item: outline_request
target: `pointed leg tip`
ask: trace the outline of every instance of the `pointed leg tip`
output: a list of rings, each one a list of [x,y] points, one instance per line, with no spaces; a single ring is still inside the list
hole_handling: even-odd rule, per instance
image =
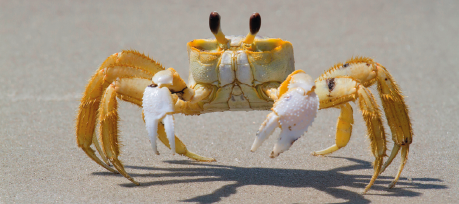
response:
[[[200,162],[214,162],[217,160],[211,157],[207,157],[201,156],[187,150],[183,155],[193,160]]]
[[[279,156],[280,153],[276,153],[278,154],[274,153],[274,151],[272,151],[269,156],[271,158],[277,158],[275,157]]]
[[[115,174],[119,174],[119,172],[109,167],[102,166],[104,167],[104,168]]]
[[[359,193],[362,195],[365,195],[368,191],[370,188],[371,187],[367,187]]]
[[[311,155],[317,157],[326,157],[326,154],[321,154],[316,152],[312,152]]]
[[[395,181],[392,181],[388,186],[389,189],[391,189],[395,187],[396,183]]]
[[[218,161],[214,158],[210,157],[202,157],[198,159],[197,158],[193,158],[189,157],[192,159],[199,162],[215,162]]]

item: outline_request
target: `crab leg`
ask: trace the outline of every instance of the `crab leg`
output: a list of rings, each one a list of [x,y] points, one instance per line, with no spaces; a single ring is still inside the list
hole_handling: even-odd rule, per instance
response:
[[[320,108],[322,109],[339,106],[339,105],[346,104],[350,101],[355,101],[357,97],[359,102],[359,107],[361,111],[367,127],[367,133],[370,139],[371,151],[375,158],[374,167],[374,173],[369,183],[366,187],[363,193],[367,192],[374,183],[380,172],[382,164],[382,160],[385,155],[386,149],[386,141],[384,129],[381,119],[381,114],[377,104],[373,96],[369,90],[362,85],[361,85],[351,78],[347,77],[337,77],[333,78],[324,78],[316,81],[316,92],[320,100]],[[352,125],[351,120],[352,110],[350,107],[342,110],[339,121],[338,122],[337,138],[343,139],[343,143],[347,142],[350,135],[351,128],[346,128],[346,124],[340,125],[341,117],[344,115],[343,121],[348,121],[350,127]],[[343,137],[338,135],[341,134],[341,126],[345,129],[349,130],[349,135]],[[330,150],[337,151],[332,147],[324,151]],[[348,134],[344,132],[344,136]],[[345,113],[350,111],[351,113]]]
[[[99,120],[100,122],[100,139],[103,151],[102,155],[106,156],[117,170],[125,177],[138,186],[140,184],[128,175],[118,157],[120,153],[119,148],[117,123],[119,119],[117,111],[117,98],[135,103],[140,106],[142,106],[142,101],[139,97],[143,96],[142,89],[152,82],[150,80],[138,78],[125,78],[115,81],[106,89],[101,101],[101,105],[98,112],[100,116]],[[168,147],[174,147],[170,149],[176,150],[179,154],[184,155],[196,160],[211,161],[214,159],[200,156],[188,151],[187,150],[185,145],[177,138],[175,136],[173,132],[173,125],[171,128],[170,124],[173,123],[173,119],[171,115],[167,115],[162,121],[166,124],[166,131],[162,124],[158,125],[158,123],[149,123],[147,117],[146,119],[147,124],[156,124],[156,130],[159,134],[159,138],[163,142],[167,141],[166,136],[173,139],[173,141],[178,143],[177,147],[164,143]],[[156,137],[150,140],[152,141],[152,146],[156,147]],[[166,88],[163,88],[168,92],[170,91]]]
[[[98,113],[98,109],[103,88],[103,71],[98,71],[95,76],[94,75],[87,87],[83,97],[80,105],[78,114],[76,127],[77,143],[80,148],[94,161],[111,172],[116,173],[116,171],[103,162],[95,155],[94,150],[90,146],[93,140],[93,135],[95,132],[96,121]]]
[[[259,129],[257,136],[252,146],[251,151],[255,151],[269,135],[271,135],[276,127],[280,127],[281,131],[278,142],[275,145],[270,155],[271,158],[275,158],[281,153],[289,149],[294,142],[304,134],[312,123],[316,115],[319,101],[314,91],[314,84],[311,77],[303,72],[302,70],[298,70],[289,75],[287,79],[283,82],[279,88],[279,99],[275,101],[272,114],[270,113]]]
[[[125,177],[138,186],[140,184],[128,175],[118,158],[120,151],[119,152],[118,131],[118,127],[117,123],[119,119],[117,111],[117,104],[115,86],[114,84],[111,84],[106,90],[102,99],[101,105],[99,109],[100,132],[100,136],[102,143],[102,147],[105,154],[116,169]]]
[[[350,103],[346,103],[342,105],[340,105],[341,112],[337,122],[337,126],[335,144],[326,149],[320,151],[314,152],[313,153],[314,156],[320,155],[324,155],[329,154],[341,148],[346,146],[350,139],[352,131],[352,126],[354,122],[353,117],[353,112],[352,107],[348,104]]]
[[[384,67],[379,64],[377,65],[378,72],[378,89],[390,129],[392,133],[392,138],[394,142],[394,146],[388,159],[383,166],[381,172],[383,172],[387,166],[391,164],[392,160],[396,157],[401,147],[402,151],[401,162],[397,176],[389,186],[389,188],[394,187],[400,176],[408,157],[409,146],[412,141],[413,133],[407,107],[405,104],[403,97],[399,88],[390,74]]]
[[[201,162],[212,162],[216,161],[214,158],[204,157],[187,150],[187,149],[183,142],[177,137],[175,137],[176,148],[176,152],[181,155],[183,155],[191,159]],[[160,122],[158,125],[158,137],[161,142],[167,147],[170,148],[169,141],[167,137],[164,125]]]
[[[368,135],[370,139],[371,147],[372,152],[375,157],[374,168],[374,173],[368,185],[364,189],[363,193],[366,193],[373,184],[380,173],[383,157],[386,156],[386,140],[385,135],[384,128],[382,124],[381,115],[380,111],[374,97],[369,90],[361,85],[359,85],[357,92],[359,96],[359,105],[362,112],[362,115],[366,123]]]
[[[101,157],[104,162],[108,165],[110,166],[110,165],[109,161],[105,155],[105,154],[101,148],[96,132],[94,131],[93,141],[94,145],[95,146],[97,151]]]
[[[164,69],[160,64],[135,51],[122,51],[124,52],[114,54],[107,58],[90,81],[85,91],[80,104],[76,127],[77,137],[77,142],[80,147],[89,148],[89,146],[92,142],[92,136],[95,128],[97,116],[97,112],[104,89],[117,78],[130,77],[143,77],[149,79],[157,72]]]
[[[399,168],[399,170],[396,176],[393,181],[389,184],[389,188],[393,188],[399,179],[402,171],[406,163],[408,158],[409,146],[410,145],[404,145],[403,147],[402,145],[401,156],[401,162]],[[387,165],[385,163],[383,167]],[[394,147],[395,149],[395,145],[394,143]],[[398,148],[398,145],[397,146]]]
[[[103,162],[94,154],[94,150],[90,146],[93,141],[93,136],[95,129],[99,106],[103,92],[107,87],[110,84],[119,76],[129,77],[136,76],[146,76],[146,78],[151,78],[155,72],[164,68],[159,64],[145,56],[135,51],[122,51],[124,52],[114,54],[107,58],[102,64],[96,73],[91,79],[84,92],[79,108],[76,125],[76,140],[79,147],[94,161],[111,172],[117,173],[113,169]],[[123,67],[126,69],[117,69],[117,67]],[[129,68],[128,64],[132,65]]]
[[[142,106],[142,98],[145,87],[151,84],[151,79],[155,73],[164,69],[161,65],[148,57],[136,51],[128,50],[113,54],[104,61],[96,73],[91,79],[87,86],[82,98],[78,113],[76,125],[76,140],[78,145],[92,160],[113,173],[117,173],[115,170],[109,167],[106,153],[101,150],[99,143],[94,137],[97,120],[99,114],[99,108],[103,93],[111,83],[117,92],[116,96],[123,100]],[[176,152],[195,160],[208,162],[209,161],[215,161],[214,159],[200,156],[187,150],[184,144],[176,137],[175,141],[178,142]],[[89,146],[93,143],[104,161],[101,161],[96,155],[93,149]],[[159,134],[161,141],[165,141],[162,134]],[[123,166],[117,165],[119,168],[124,170]],[[112,84],[117,79],[116,83]]]

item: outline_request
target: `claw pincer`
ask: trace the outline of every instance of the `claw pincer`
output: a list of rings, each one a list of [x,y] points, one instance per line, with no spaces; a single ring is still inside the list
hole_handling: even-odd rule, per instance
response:
[[[146,127],[151,143],[154,153],[159,154],[157,150],[156,142],[158,133],[158,123],[162,122],[164,125],[167,137],[170,146],[173,153],[176,151],[175,145],[174,120],[173,116],[174,108],[174,104],[172,99],[170,90],[166,87],[162,87],[163,83],[164,84],[172,85],[173,79],[172,74],[170,70],[165,70],[157,73],[153,78],[153,84],[146,88],[143,97],[143,110],[145,118]]]
[[[267,118],[263,123],[257,133],[257,136],[252,146],[251,151],[255,151],[262,143],[265,140],[272,134],[276,127],[280,127],[281,131],[278,142],[275,145],[270,155],[271,158],[275,158],[281,153],[289,149],[293,143],[303,135],[314,120],[319,106],[319,100],[314,91],[314,82],[311,77],[300,70],[298,70],[291,74],[283,84],[279,88],[279,99],[275,101],[272,113],[268,114]]]

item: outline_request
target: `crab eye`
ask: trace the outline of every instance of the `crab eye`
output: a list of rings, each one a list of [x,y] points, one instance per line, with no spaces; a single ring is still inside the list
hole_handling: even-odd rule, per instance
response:
[[[209,17],[209,25],[211,32],[215,35],[217,34],[219,29],[220,29],[220,16],[215,10],[213,13],[212,11]]]
[[[215,10],[213,13],[212,11],[209,17],[209,26],[211,31],[214,35],[219,43],[221,44],[225,44],[229,41],[225,38],[225,36],[222,32],[220,26],[220,16]]]
[[[252,44],[254,41],[255,37],[259,30],[261,26],[261,18],[259,13],[253,13],[250,18],[249,24],[250,30],[249,34],[246,37],[244,41],[244,43],[248,44]]]
[[[249,24],[250,26],[250,30],[251,34],[256,35],[260,29],[261,25],[261,18],[259,13],[253,13],[250,18],[250,22]]]

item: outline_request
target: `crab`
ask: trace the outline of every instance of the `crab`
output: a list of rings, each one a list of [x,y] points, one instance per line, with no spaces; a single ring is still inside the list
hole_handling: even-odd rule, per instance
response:
[[[407,159],[409,147],[412,139],[412,130],[407,108],[400,90],[392,77],[383,66],[366,57],[353,58],[344,63],[337,64],[327,71],[315,81],[302,70],[295,70],[292,43],[281,39],[256,36],[261,26],[261,16],[256,12],[249,18],[250,32],[245,36],[224,36],[220,26],[220,15],[216,12],[211,12],[209,19],[209,27],[215,38],[193,40],[187,44],[190,68],[188,85],[173,68],[165,69],[161,64],[134,50],[126,50],[112,55],[105,60],[90,81],[82,97],[76,121],[76,138],[78,146],[96,163],[114,173],[120,173],[134,184],[139,185],[126,171],[118,158],[120,154],[118,138],[118,99],[135,104],[143,108],[142,114],[154,154],[158,154],[157,138],[174,153],[202,162],[212,162],[216,159],[199,155],[188,150],[183,142],[175,135],[173,114],[198,115],[211,112],[228,111],[272,110],[259,129],[250,151],[255,151],[273,132],[278,126],[281,130],[278,140],[269,156],[273,158],[290,148],[294,142],[302,136],[312,124],[318,110],[332,107],[341,109],[336,131],[336,144],[324,150],[312,153],[316,155],[327,155],[347,145],[351,135],[353,122],[353,112],[349,103],[357,100],[368,129],[372,152],[375,157],[374,174],[363,192],[370,188],[378,176],[392,161],[401,149],[402,161],[398,173],[390,187],[393,187],[399,178]],[[391,129],[394,147],[389,158],[382,167],[382,161],[386,151],[386,139],[379,108],[368,87],[377,83],[389,125]],[[99,139],[95,132],[99,126]],[[93,143],[100,157],[94,152]]]

